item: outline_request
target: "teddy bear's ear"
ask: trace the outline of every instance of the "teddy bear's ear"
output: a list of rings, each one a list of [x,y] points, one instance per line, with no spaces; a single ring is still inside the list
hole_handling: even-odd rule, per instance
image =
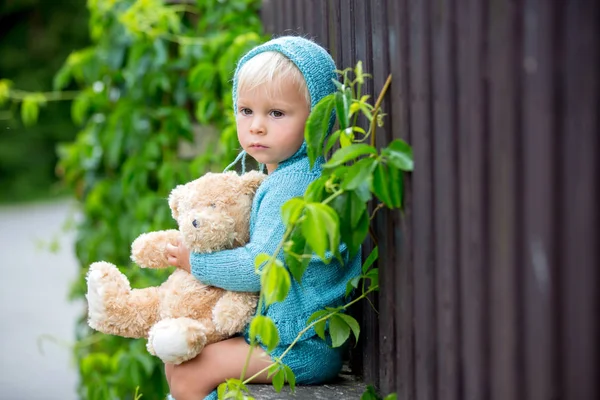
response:
[[[173,218],[177,220],[179,213],[179,209],[182,198],[184,191],[184,185],[177,185],[171,192],[169,196],[168,202],[172,213]]]
[[[257,171],[249,171],[241,176],[242,182],[244,186],[249,193],[254,193],[264,179],[265,179],[266,175],[261,172]]]

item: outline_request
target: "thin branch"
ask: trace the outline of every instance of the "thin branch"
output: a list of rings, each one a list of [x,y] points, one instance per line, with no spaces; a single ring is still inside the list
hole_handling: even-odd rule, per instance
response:
[[[377,115],[380,109],[381,104],[384,96],[388,89],[391,83],[392,75],[390,74],[387,79],[381,91],[377,100],[374,108],[373,117],[371,121],[371,126],[369,130],[371,137],[371,146],[375,146],[376,138],[374,132],[376,125]]]

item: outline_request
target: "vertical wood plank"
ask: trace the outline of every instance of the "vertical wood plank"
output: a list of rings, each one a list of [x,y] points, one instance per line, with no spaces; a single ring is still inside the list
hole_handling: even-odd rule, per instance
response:
[[[341,0],[332,0],[328,2],[328,14],[331,28],[329,31],[330,33],[329,38],[329,48],[338,68],[339,69],[343,68],[342,43]]]
[[[334,28],[329,24],[329,13],[328,0],[316,0],[316,12],[318,12],[320,16],[320,24],[319,37],[317,37],[317,41],[327,48],[330,53],[332,52],[331,43],[329,40],[330,36],[329,30]]]
[[[395,246],[399,254],[399,267],[396,271],[395,282],[397,290],[395,320],[396,326],[396,365],[397,371],[396,386],[399,398],[403,400],[411,400],[415,399],[413,300],[413,274],[414,270],[412,229],[413,223],[412,177],[410,174],[405,180],[404,186],[405,192],[404,212],[399,224],[396,228],[395,241]],[[387,13],[388,17],[388,32],[390,68],[393,77],[389,95],[391,101],[390,110],[390,122],[393,138],[401,138],[412,144],[410,128],[410,115],[408,105],[409,82],[410,76],[408,52],[409,53],[407,0],[388,1]]]
[[[301,36],[305,36],[306,30],[305,24],[304,17],[305,12],[308,1],[304,0],[297,0],[293,2],[294,8],[293,16],[294,20],[293,29],[295,35]]]
[[[289,35],[294,34],[295,28],[295,23],[294,0],[280,0],[283,4],[282,3],[283,9],[283,14],[284,18],[283,19],[284,25],[282,31],[282,35]]]
[[[396,306],[396,271],[399,261],[399,255],[395,243],[397,233],[395,227],[399,226],[399,213],[381,209],[377,218],[377,226],[383,234],[378,235],[380,258],[379,268],[380,278],[379,307],[380,314],[379,335],[379,385],[382,395],[397,391],[396,384],[397,368],[395,364],[397,355],[396,342],[395,312]],[[387,8],[388,0],[375,0],[371,3],[363,2],[367,8],[364,12],[357,3],[357,16],[364,14],[370,17],[370,43],[372,50],[371,63],[367,64],[368,72],[373,73],[373,102],[377,98],[390,72],[389,67],[389,53],[387,15]],[[378,129],[375,133],[378,144],[385,145],[391,141],[392,133],[390,117],[386,116],[384,128]],[[389,90],[382,104],[383,113],[389,114],[390,106],[390,93]],[[357,29],[357,39],[361,37],[360,29]]]
[[[433,164],[435,200],[434,213],[435,217],[434,234],[435,247],[434,252],[436,270],[435,281],[437,326],[436,337],[438,350],[437,399],[450,400],[460,400],[462,397],[459,390],[459,359],[460,349],[459,304],[458,295],[459,291],[458,244],[459,225],[458,190],[457,101],[456,30],[456,9],[454,0],[438,1],[432,10],[432,96],[434,116],[433,136],[434,148]]]
[[[265,32],[265,33],[272,34],[275,30],[275,19],[273,14],[275,10],[275,4],[273,4],[273,0],[263,0],[261,3],[260,13],[261,19]]]
[[[434,400],[436,391],[436,369],[435,334],[436,330],[434,285],[435,279],[433,221],[435,217],[433,207],[434,189],[432,183],[433,153],[430,93],[431,89],[430,16],[430,1],[410,0],[409,5],[410,50],[409,54],[411,71],[410,90],[411,101],[410,106],[412,135],[415,164],[419,166],[413,173],[414,219],[414,263],[420,267],[415,269],[414,277],[415,337],[415,362],[416,400]]]
[[[458,127],[459,137],[460,233],[461,335],[463,394],[464,400],[479,400],[488,398],[488,374],[487,317],[488,313],[487,284],[487,255],[488,239],[486,235],[487,224],[485,206],[488,201],[485,183],[488,169],[486,132],[487,118],[487,102],[484,69],[487,45],[483,31],[485,24],[485,7],[488,3],[477,0],[458,0],[457,5],[459,88],[459,120]]]
[[[520,18],[521,6],[517,0],[490,2],[488,34],[490,47],[489,65],[490,85],[490,150],[490,201],[490,218],[491,330],[490,381],[491,399],[498,400],[509,399],[522,400],[522,350],[518,325],[520,295],[518,266],[522,243],[521,230],[522,213],[518,201],[518,194],[523,192],[519,173],[522,169],[520,153],[521,94],[520,90],[521,30]]]
[[[561,44],[555,35],[560,32],[557,18],[560,14],[558,2],[550,7],[545,1],[525,0],[523,57],[525,72],[523,85],[524,89],[523,127],[524,171],[523,193],[524,219],[524,244],[522,264],[524,271],[524,320],[525,380],[526,390],[524,398],[528,400],[539,400],[557,397],[560,383],[557,366],[557,317],[556,268],[558,227],[556,222],[557,208],[556,192],[563,189],[556,185],[558,154],[557,141],[562,114],[558,101],[562,97],[557,84],[558,64],[555,60]]]
[[[566,9],[560,14],[564,16],[563,55],[557,60],[563,60],[563,81],[562,86],[564,117],[560,141],[563,154],[561,173],[562,190],[561,205],[562,235],[560,241],[564,244],[560,262],[561,270],[560,280],[562,287],[562,358],[564,383],[561,397],[565,399],[593,400],[600,397],[600,387],[597,379],[600,374],[600,348],[598,341],[600,334],[599,318],[600,312],[600,254],[600,213],[598,209],[600,202],[600,118],[598,114],[600,103],[600,7],[598,2],[567,2]]]
[[[356,52],[355,54],[356,44],[354,21],[354,4],[353,0],[348,0],[344,1],[341,1],[340,13],[341,19],[341,35],[340,39],[342,54],[342,63],[339,67],[342,69],[353,66],[355,64]]]

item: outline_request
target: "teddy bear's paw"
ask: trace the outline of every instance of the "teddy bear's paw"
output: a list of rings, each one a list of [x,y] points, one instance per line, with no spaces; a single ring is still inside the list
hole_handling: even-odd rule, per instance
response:
[[[180,237],[179,231],[171,229],[171,230],[158,231],[141,234],[138,238],[135,239],[131,246],[131,259],[138,265],[143,268],[164,268],[168,266],[166,251],[166,246],[168,243],[177,244]]]
[[[108,316],[106,308],[106,302],[108,298],[129,293],[131,290],[129,283],[124,275],[114,265],[107,262],[95,262],[90,267],[86,277],[87,283],[87,292],[86,296],[88,305],[88,323],[91,328],[104,332],[107,328],[106,323]]]
[[[206,327],[199,321],[188,318],[168,318],[158,322],[150,329],[147,346],[148,351],[152,354],[160,358],[163,362],[177,364],[190,360],[199,354],[206,344]]]
[[[236,292],[226,292],[222,297],[215,305],[213,309],[213,315],[212,319],[217,331],[228,336],[232,336],[236,333],[241,332],[250,321],[255,312],[257,304],[257,296],[248,293]]]

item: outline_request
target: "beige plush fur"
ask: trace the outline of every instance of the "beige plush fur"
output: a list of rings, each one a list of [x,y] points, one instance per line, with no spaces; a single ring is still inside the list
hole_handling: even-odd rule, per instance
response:
[[[147,349],[165,362],[178,364],[194,357],[208,344],[225,339],[242,330],[254,313],[257,302],[257,294],[232,292],[203,284],[190,274],[178,269],[160,286],[132,290],[128,280],[114,265],[107,262],[98,262],[91,265],[87,277],[88,322],[90,327],[104,333],[134,338],[148,338]],[[234,171],[220,174],[209,173],[193,181],[175,188],[170,194],[169,205],[180,229],[145,233],[138,237],[132,245],[132,260],[142,267],[163,268],[168,266],[165,251],[166,243],[176,243],[180,238],[191,251],[203,253],[243,246],[249,240],[249,221],[251,204],[255,191],[264,178],[264,174],[253,171],[239,177]]]

